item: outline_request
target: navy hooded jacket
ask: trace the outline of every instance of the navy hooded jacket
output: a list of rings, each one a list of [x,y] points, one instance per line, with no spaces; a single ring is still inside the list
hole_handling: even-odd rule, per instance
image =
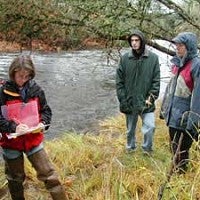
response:
[[[171,61],[173,65],[172,66],[172,77],[167,87],[166,92],[164,96],[162,107],[162,114],[165,119],[168,126],[174,128],[181,130],[187,130],[196,133],[198,132],[200,119],[200,105],[199,107],[200,101],[200,58],[198,57],[197,40],[196,35],[190,32],[182,32],[176,37],[171,41],[178,43],[182,43],[186,46],[187,54],[182,58],[178,57],[177,55],[173,57]]]

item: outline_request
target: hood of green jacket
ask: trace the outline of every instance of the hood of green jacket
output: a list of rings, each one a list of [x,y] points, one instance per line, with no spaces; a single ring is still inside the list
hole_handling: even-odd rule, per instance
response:
[[[128,38],[128,42],[131,47],[132,47],[131,44],[131,37],[134,36],[134,35],[139,37],[141,41],[141,44],[139,53],[140,55],[144,53],[145,49],[146,42],[145,37],[143,33],[144,32],[140,32],[142,31],[135,29],[137,30],[132,30]],[[133,49],[133,54],[137,53],[136,52],[135,53]]]

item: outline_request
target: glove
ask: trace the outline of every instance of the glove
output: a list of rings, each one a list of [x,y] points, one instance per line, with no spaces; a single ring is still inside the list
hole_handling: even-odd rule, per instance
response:
[[[33,128],[33,131],[30,132],[34,134],[37,133],[38,133],[44,130],[45,126],[43,123],[39,123],[36,127]]]
[[[145,103],[148,108],[152,105],[151,101],[151,97],[149,96],[145,102]]]
[[[28,132],[29,128],[26,124],[20,124],[16,126],[16,133],[23,134],[27,132]]]

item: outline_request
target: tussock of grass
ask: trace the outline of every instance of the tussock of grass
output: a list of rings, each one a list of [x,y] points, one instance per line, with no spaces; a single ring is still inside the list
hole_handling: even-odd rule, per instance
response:
[[[125,153],[125,145],[126,141],[124,116],[120,115],[114,118],[110,118],[100,122],[100,128],[98,136],[91,133],[84,135],[72,133],[64,133],[62,138],[56,139],[46,142],[46,149],[58,172],[62,182],[70,199],[77,200],[156,200],[160,185],[166,181],[166,172],[169,168],[171,160],[171,155],[169,151],[168,136],[167,128],[162,120],[156,119],[157,126],[155,134],[154,149],[152,156],[144,155],[140,147],[143,137],[138,127],[137,132],[138,147],[136,152],[129,154]],[[174,174],[164,190],[163,200],[175,199],[180,200],[192,200],[200,199],[200,169],[199,165],[200,161],[200,151],[196,150],[197,143],[194,143],[191,152],[191,159],[188,172],[184,175],[179,175]],[[26,167],[27,181],[25,184],[27,199],[41,200],[50,198],[42,183],[37,180],[35,172],[26,159]],[[0,184],[1,188],[5,188],[6,181],[3,170],[3,166],[0,167]],[[7,194],[3,198],[9,199]]]

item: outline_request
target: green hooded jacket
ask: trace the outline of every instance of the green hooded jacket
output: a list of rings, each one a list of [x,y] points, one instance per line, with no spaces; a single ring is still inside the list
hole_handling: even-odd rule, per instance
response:
[[[141,54],[140,57],[136,57],[132,49],[128,52],[123,55],[120,59],[119,65],[116,72],[116,84],[117,96],[120,103],[120,111],[126,114],[130,114],[134,112],[144,113],[153,112],[155,109],[155,100],[159,97],[160,83],[160,69],[158,57],[156,54],[150,51],[146,48],[144,35],[141,31],[137,30],[133,31],[128,39],[129,43],[131,47],[131,37],[134,35],[138,36],[141,40],[141,46],[140,50]],[[149,100],[151,103],[151,105],[146,104],[146,100]]]

